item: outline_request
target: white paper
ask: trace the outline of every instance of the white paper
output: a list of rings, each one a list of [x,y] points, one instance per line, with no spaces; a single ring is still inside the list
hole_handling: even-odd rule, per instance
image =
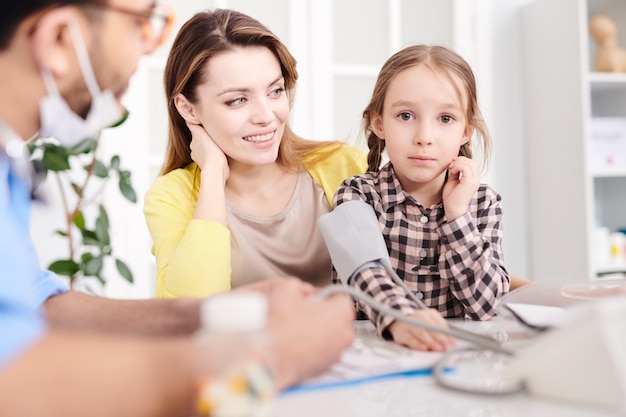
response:
[[[533,327],[542,329],[561,326],[566,318],[567,314],[565,309],[558,307],[529,304],[515,303],[508,303],[504,306],[512,311],[517,318],[525,324]]]
[[[356,323],[356,332],[358,336],[353,344],[343,352],[341,360],[322,375],[308,380],[298,386],[302,387],[331,384],[354,381],[363,380],[380,376],[405,372],[423,370],[426,374],[441,357],[443,353],[417,351],[403,347],[395,343],[379,338],[375,332],[373,325],[369,322]]]

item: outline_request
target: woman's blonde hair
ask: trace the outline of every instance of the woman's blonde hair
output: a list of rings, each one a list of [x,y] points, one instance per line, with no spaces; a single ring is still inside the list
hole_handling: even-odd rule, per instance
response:
[[[368,171],[379,171],[382,160],[382,156],[385,146],[385,141],[379,138],[371,128],[372,118],[376,115],[382,115],[386,93],[392,80],[402,71],[418,65],[425,65],[433,71],[437,70],[447,76],[456,90],[459,99],[463,96],[451,77],[454,73],[462,82],[468,99],[466,111],[467,129],[475,129],[475,134],[483,151],[483,163],[487,162],[490,154],[491,142],[487,127],[479,108],[477,100],[475,77],[469,64],[459,55],[451,49],[441,46],[416,45],[405,48],[391,56],[385,63],[379,73],[370,102],[363,113],[363,126],[369,150],[368,157]],[[459,156],[472,157],[472,145],[471,140],[459,149]]]
[[[164,75],[165,92],[168,105],[169,127],[169,136],[164,165],[161,170],[162,175],[178,168],[182,168],[192,162],[190,150],[191,134],[184,120],[177,110],[173,99],[179,94],[183,95],[192,103],[198,103],[197,87],[205,81],[208,62],[217,55],[241,47],[266,47],[274,54],[279,62],[284,79],[286,92],[291,107],[293,103],[297,78],[296,61],[283,43],[269,29],[252,17],[233,10],[223,9],[198,13],[183,25],[175,39],[167,60]],[[323,142],[307,140],[296,135],[287,124],[284,131],[278,154],[278,162],[290,169],[301,170],[303,166],[303,160],[312,151],[325,147],[331,152],[335,148],[329,145],[335,142]],[[317,160],[316,156],[306,160]]]

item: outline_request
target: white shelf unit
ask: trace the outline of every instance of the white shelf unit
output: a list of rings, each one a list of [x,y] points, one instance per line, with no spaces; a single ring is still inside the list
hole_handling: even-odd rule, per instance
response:
[[[622,273],[626,271],[624,263],[600,265],[595,261],[594,229],[598,223],[613,230],[626,226],[626,170],[609,174],[593,174],[588,163],[588,141],[591,118],[596,117],[626,117],[626,74],[602,73],[593,72],[595,44],[588,31],[589,17],[602,12],[622,22],[626,22],[626,2],[620,0],[536,0],[525,7],[523,13],[525,68],[526,138],[528,149],[528,179],[531,273],[533,280],[552,279],[583,280],[600,277],[606,273]],[[618,44],[626,48],[626,25],[621,25]]]

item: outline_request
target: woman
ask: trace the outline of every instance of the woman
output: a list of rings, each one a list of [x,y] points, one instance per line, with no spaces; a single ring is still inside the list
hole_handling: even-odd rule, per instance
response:
[[[146,195],[144,212],[154,242],[153,250],[157,263],[157,297],[204,297],[212,293],[275,276],[294,275],[319,287],[331,282],[331,260],[316,226],[317,217],[330,211],[333,195],[343,179],[366,170],[365,156],[356,149],[338,142],[322,142],[306,140],[293,133],[288,123],[297,77],[296,62],[283,43],[263,25],[251,17],[232,10],[217,10],[197,14],[182,27],[175,40],[165,68],[165,85],[170,125],[168,149],[161,175]]]

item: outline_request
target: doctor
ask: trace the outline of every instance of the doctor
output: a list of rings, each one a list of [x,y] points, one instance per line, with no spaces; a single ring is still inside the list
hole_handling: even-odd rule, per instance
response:
[[[121,118],[120,100],[141,56],[154,50],[163,40],[172,21],[172,13],[150,0],[22,0],[0,2],[0,416],[133,416],[188,415],[192,413],[196,386],[193,365],[194,346],[189,336],[198,326],[199,299],[129,301],[107,299],[70,291],[51,272],[40,270],[29,234],[31,180],[24,142],[39,131],[44,136],[52,136],[68,146],[95,133]],[[338,359],[341,352],[352,340],[351,320],[353,315],[350,302],[344,297],[322,301],[305,297],[312,289],[294,280],[270,280],[269,284],[254,289],[267,292],[270,300],[270,326],[278,352],[278,383],[283,387],[320,372]]]

